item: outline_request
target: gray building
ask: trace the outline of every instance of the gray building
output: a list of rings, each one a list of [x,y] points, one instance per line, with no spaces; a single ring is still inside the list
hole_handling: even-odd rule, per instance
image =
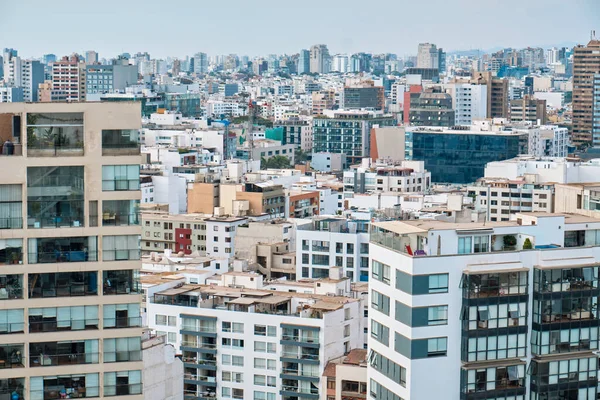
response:
[[[120,92],[124,92],[127,86],[133,85],[138,82],[138,68],[134,65],[88,65],[86,68],[86,87],[88,99],[90,94],[98,94]]]
[[[196,53],[193,58],[193,72],[197,73],[198,74],[204,74],[208,72],[208,57],[206,53]]]
[[[383,110],[385,105],[384,88],[380,86],[369,86],[365,87],[344,87],[344,109],[368,109]]]
[[[412,126],[435,126],[450,127],[455,125],[455,112],[452,107],[452,99],[451,94],[431,92],[422,92],[418,97],[411,98],[409,117],[409,124]]]

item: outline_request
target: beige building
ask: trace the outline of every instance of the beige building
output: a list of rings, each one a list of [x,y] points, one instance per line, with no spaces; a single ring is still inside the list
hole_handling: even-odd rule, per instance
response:
[[[588,216],[594,218],[600,218],[600,182],[592,183],[557,184],[555,187],[555,212],[560,213],[574,213]]]
[[[238,191],[236,194],[236,200],[247,200],[249,204],[249,215],[256,215],[269,214],[275,217],[281,217],[285,216],[285,195],[283,187],[280,185],[273,184],[270,180],[266,182],[252,183],[246,183],[244,186],[244,191]]]
[[[591,40],[587,46],[576,46],[573,50],[573,98],[572,102],[573,110],[572,123],[573,143],[577,145],[592,143],[592,134],[594,105],[594,74],[600,74],[600,40]]]
[[[0,137],[11,140],[0,156],[0,219],[0,361],[0,399],[50,399],[84,397],[142,399],[141,290],[139,283],[141,228],[136,213],[140,198],[139,181],[139,149],[137,155],[119,155],[114,152],[116,146],[128,147],[130,131],[140,129],[140,103],[8,103],[0,105]]]
[[[323,377],[327,379],[321,379],[321,384],[326,387],[321,387],[321,400],[357,400],[366,398],[367,390],[367,350],[361,349],[353,349],[347,355],[337,360],[328,363],[323,373]]]
[[[195,182],[188,184],[187,199],[187,211],[190,213],[200,213],[211,214],[214,212],[214,208],[219,206],[219,183],[209,183]]]
[[[201,214],[197,213],[183,214],[171,214],[167,211],[158,211],[144,210],[141,217],[142,221],[142,233],[141,250],[146,253],[149,252],[161,252],[165,250],[171,250],[176,253],[182,252],[186,255],[196,251],[204,255],[206,251],[206,225],[205,220],[211,216],[211,214]]]

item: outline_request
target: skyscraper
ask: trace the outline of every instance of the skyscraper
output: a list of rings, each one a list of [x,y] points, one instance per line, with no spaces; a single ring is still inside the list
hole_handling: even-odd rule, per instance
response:
[[[128,399],[142,400],[141,319],[140,315],[141,289],[139,282],[141,229],[138,216],[139,198],[139,145],[133,135],[140,127],[140,103],[101,103],[45,104],[8,103],[0,106],[0,139],[12,142],[10,151],[0,154],[0,170],[13,172],[0,175],[0,268],[1,321],[0,326],[0,397],[4,399],[45,399],[103,397],[127,395]]]
[[[310,51],[305,49],[301,49],[299,54],[298,69],[298,74],[305,74],[311,72],[310,69],[311,62],[310,57]]]
[[[594,75],[600,73],[600,40],[592,39],[587,46],[578,46],[574,48],[573,81],[573,106],[572,139],[574,144],[579,145],[587,144],[600,145],[600,141],[594,142],[592,137],[593,93],[593,85]]]
[[[330,68],[331,62],[329,52],[327,46],[324,44],[319,44],[311,47],[310,52],[310,72],[313,73],[325,74],[330,72]]]
[[[208,58],[206,53],[196,53],[193,58],[194,59],[193,66],[194,67],[193,72],[197,73],[198,74],[204,74],[208,72]]]
[[[85,87],[85,63],[80,61],[77,56],[73,55],[69,57],[64,57],[59,61],[52,63],[52,89],[55,94],[52,98],[52,101],[84,101],[86,92]]]
[[[439,69],[439,52],[435,44],[427,43],[420,43],[418,47],[417,64],[417,68],[432,68]]]

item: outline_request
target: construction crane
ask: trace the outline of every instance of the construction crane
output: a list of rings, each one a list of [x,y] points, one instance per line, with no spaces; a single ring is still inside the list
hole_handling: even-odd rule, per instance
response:
[[[250,99],[248,105],[248,124],[246,132],[246,138],[248,142],[248,148],[249,148],[248,152],[249,156],[248,155],[248,160],[252,161],[253,159],[254,140],[253,135],[253,128],[256,115],[256,106],[254,102]]]

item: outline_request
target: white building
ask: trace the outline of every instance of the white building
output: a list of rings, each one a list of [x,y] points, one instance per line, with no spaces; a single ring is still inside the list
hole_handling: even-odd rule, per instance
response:
[[[234,117],[245,115],[245,111],[241,108],[239,103],[235,102],[228,101],[214,100],[208,100],[206,103],[206,115],[210,117],[214,117],[218,118],[222,115]]]
[[[319,217],[305,223],[298,222],[296,233],[296,277],[301,278],[312,278],[317,279],[329,277],[331,268],[338,267],[343,268],[343,275],[349,278],[354,282],[364,281],[368,280],[368,257],[369,251],[368,240],[368,231],[369,221],[355,220],[348,220],[344,218],[326,217]]]
[[[485,119],[487,115],[487,86],[467,83],[453,83],[445,85],[452,98],[452,102],[455,112],[455,125],[461,125],[470,126],[474,119]]]
[[[24,101],[23,94],[23,88],[17,87],[0,87],[0,103],[16,102],[20,102]]]
[[[343,171],[343,168],[346,163],[346,153],[340,153],[320,152],[318,153],[313,153],[312,158],[310,162],[310,166],[317,171],[322,172]]]
[[[561,158],[521,156],[512,159],[501,161],[491,162],[486,165],[485,172],[485,177],[490,178],[494,177],[512,180],[529,176],[528,180],[532,182],[575,183],[581,183],[598,182],[600,174],[600,160],[596,159],[588,161],[581,161],[573,159]]]
[[[370,246],[371,272],[370,280],[369,399],[443,399],[448,400],[493,399],[596,399],[598,388],[598,315],[596,305],[598,293],[598,265],[600,261],[599,221],[588,217],[556,214],[518,214],[515,222],[460,224],[420,221],[373,223]]]
[[[220,217],[216,216],[205,220],[206,224],[206,255],[217,258],[233,259],[235,254],[234,241],[238,226],[247,222],[247,218],[233,217]]]
[[[245,399],[261,399],[320,398],[322,373],[328,361],[341,357],[352,349],[363,347],[363,301],[354,298],[323,294],[304,294],[263,289],[261,274],[230,272],[213,281],[211,285],[188,285],[155,293],[148,303],[149,326],[157,330],[168,329],[178,333],[176,348],[181,349],[184,363],[184,392],[186,396]],[[322,281],[323,288],[327,287],[335,293],[339,280]]]
[[[144,399],[149,400],[179,400],[183,398],[183,363],[180,358],[176,357],[177,351],[173,345],[166,343],[166,335],[154,337],[144,337],[142,344],[142,356],[144,363],[143,376],[142,380],[144,387]]]
[[[343,173],[344,192],[352,193],[379,192],[400,192],[405,193],[424,192],[428,190],[431,184],[431,173],[424,169],[424,161],[403,161],[393,164],[388,163],[384,161],[380,162],[373,162],[369,159],[363,159],[363,163],[360,167],[347,171]]]

